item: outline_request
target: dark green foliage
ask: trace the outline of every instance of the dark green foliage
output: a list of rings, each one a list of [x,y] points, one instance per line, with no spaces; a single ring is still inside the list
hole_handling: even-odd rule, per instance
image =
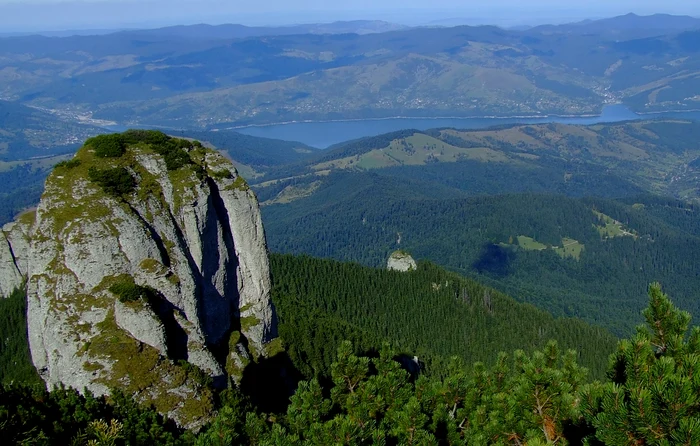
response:
[[[280,331],[296,366],[308,376],[328,374],[334,350],[345,339],[358,340],[358,351],[367,351],[377,346],[377,340],[385,340],[427,363],[429,372],[440,374],[446,357],[459,356],[468,364],[478,361],[491,362],[498,351],[510,351],[520,348],[529,351],[543,347],[549,339],[557,339],[563,347],[578,350],[581,362],[592,370],[594,376],[602,377],[607,364],[606,355],[614,349],[615,338],[608,332],[574,319],[556,319],[532,306],[518,303],[509,297],[469,279],[465,279],[431,264],[421,263],[416,272],[402,273],[327,260],[272,254],[271,260],[274,288],[273,294],[281,322]]]
[[[88,139],[84,144],[93,148],[97,157],[108,158],[117,158],[122,156],[126,151],[126,145],[124,140],[120,134],[107,134],[103,135],[99,135]]]
[[[57,388],[50,392],[38,387],[8,386],[0,385],[0,433],[4,444],[68,445],[75,441],[99,438],[105,438],[95,435],[101,430],[93,422],[100,420],[104,422],[117,421],[120,425],[115,445],[182,445],[191,443],[191,434],[187,434],[177,428],[173,422],[166,420],[151,409],[141,407],[130,398],[118,391],[114,391],[109,401],[103,397],[95,397],[90,392],[80,395],[75,389]]]
[[[122,167],[103,169],[98,169],[93,167],[88,170],[89,179],[99,185],[107,194],[118,197],[132,193],[136,186],[136,182],[128,170]]]
[[[331,386],[325,387],[317,380],[301,382],[284,416],[272,421],[249,411],[245,418],[238,407],[222,410],[210,429],[198,438],[198,445],[226,444],[231,445],[303,444],[316,445],[345,444],[357,445],[508,444],[566,444],[565,429],[571,437],[579,429],[570,429],[579,416],[577,394],[587,372],[576,364],[574,352],[560,354],[555,343],[549,343],[544,350],[528,355],[518,350],[511,361],[502,353],[492,370],[476,363],[472,372],[466,372],[458,361],[453,361],[442,380],[421,377],[416,380],[395,361],[395,353],[385,344],[375,358],[356,356],[350,341],[339,346],[330,374]]]
[[[192,162],[189,155],[186,151],[179,147],[169,147],[166,149],[162,149],[154,146],[154,150],[163,155],[167,170],[176,170],[188,164],[191,164]]]
[[[0,193],[0,224],[4,225],[6,223],[13,220],[19,213],[26,209],[36,205],[39,201],[44,188],[44,183],[48,170],[43,168],[39,169],[33,167],[29,164],[24,164],[0,173],[0,184],[4,185]]]
[[[147,144],[150,148],[163,157],[166,164],[166,168],[171,171],[176,170],[192,162],[187,150],[196,145],[188,140],[173,138],[160,131],[154,130],[140,130],[132,129],[120,134],[120,138],[127,144]]]
[[[116,295],[122,303],[133,302],[143,300],[148,303],[152,302],[155,298],[155,293],[153,289],[137,285],[133,282],[125,281],[110,286],[109,290]]]
[[[163,156],[166,166],[168,170],[176,170],[192,162],[187,150],[196,145],[187,140],[172,138],[162,132],[154,130],[129,130],[120,134],[101,135],[88,139],[84,144],[94,148],[96,157],[119,157],[124,154],[128,145],[139,144],[146,144],[154,151]]]
[[[619,353],[614,355],[609,375],[613,382],[585,385],[586,371],[577,364],[575,351],[561,353],[556,343],[551,342],[531,354],[516,350],[511,360],[505,353],[499,354],[492,368],[477,362],[468,373],[463,363],[453,359],[441,379],[423,375],[414,380],[395,360],[395,353],[386,345],[372,358],[354,355],[352,343],[342,342],[329,372],[331,383],[327,387],[316,379],[300,383],[284,417],[271,418],[249,412],[244,416],[239,405],[221,412],[212,424],[215,428],[199,437],[199,445],[338,444],[368,445],[383,444],[554,445],[583,444],[634,445],[697,445],[700,420],[697,365],[700,334],[699,327],[685,340],[689,316],[675,308],[655,284],[650,290],[651,303],[645,314],[651,331],[641,328],[636,339],[619,343]]]
[[[641,195],[645,190],[626,178],[602,169],[598,166],[585,164],[575,165],[555,157],[542,156],[538,161],[537,165],[530,168],[515,164],[500,165],[496,163],[487,163],[466,160],[455,163],[439,163],[431,165],[393,167],[384,169],[379,173],[400,181],[420,177],[423,181],[457,190],[468,196],[481,195],[494,195],[525,192],[546,193],[576,197],[593,196],[597,197],[616,198]],[[444,198],[441,194],[432,198]]]
[[[122,133],[121,137],[124,142],[128,144],[133,144],[142,143],[159,145],[168,142],[171,138],[161,131],[153,130],[130,129]]]
[[[647,327],[641,326],[634,337],[620,342],[616,353],[612,355],[609,376],[611,383],[591,385],[584,395],[584,410],[596,431],[596,437],[606,444],[685,445],[700,445],[700,327],[696,327],[689,333],[690,314],[676,309],[658,284],[652,284],[649,290],[650,306],[644,311]]]
[[[14,291],[9,297],[0,296],[0,383],[5,384],[14,382],[30,384],[39,383],[40,380],[31,361],[27,338],[26,307],[26,292],[22,289]]]
[[[532,194],[521,194],[435,200],[425,197],[426,192],[443,193],[433,189],[417,189],[418,183],[395,184],[367,173],[358,184],[356,174],[330,179],[335,183],[319,190],[313,196],[284,205],[267,206],[262,208],[269,244],[273,251],[354,261],[373,266],[384,265],[390,253],[400,247],[419,259],[426,259],[484,282],[508,294],[558,315],[573,316],[604,326],[621,336],[628,335],[641,320],[639,315],[644,306],[644,283],[658,281],[665,284],[683,309],[700,313],[700,302],[693,297],[700,286],[696,265],[700,263],[700,222],[695,207],[674,200],[655,197],[626,198],[624,204],[612,200]],[[553,250],[529,251],[515,247],[518,236],[528,236],[546,245],[562,246],[564,236],[586,245],[579,260],[559,257]],[[594,209],[619,221],[638,234],[637,238],[631,236],[604,238],[594,227],[600,223]],[[400,233],[401,245],[396,245]]]
[[[188,153],[185,149],[189,149],[192,145],[189,141],[181,139],[174,139],[170,138],[165,142],[151,145],[152,150],[163,156],[167,169],[171,171],[176,170],[188,164],[192,163],[191,159]]]
[[[380,337],[347,322],[342,318],[321,310],[298,299],[275,294],[275,301],[279,319],[279,336],[284,340],[286,352],[295,367],[307,378],[329,375],[330,367],[336,357],[337,349],[344,340],[352,341],[356,354],[371,352],[382,342]]]
[[[689,314],[676,309],[657,284],[650,287],[650,305],[644,312],[648,327],[640,327],[635,338],[621,341],[611,359],[608,375],[610,382],[585,384],[587,371],[577,364],[577,354],[570,350],[562,353],[556,342],[547,342],[530,354],[518,349],[513,355],[491,353],[491,367],[478,362],[468,368],[459,358],[445,359],[441,374],[410,374],[397,359],[397,351],[386,344],[376,344],[371,356],[357,355],[358,348],[348,341],[333,342],[337,347],[332,364],[316,378],[300,382],[285,411],[275,414],[262,413],[234,388],[221,392],[217,417],[197,435],[180,430],[152,410],[142,407],[118,390],[109,399],[61,387],[49,392],[41,388],[0,385],[0,435],[7,444],[83,444],[91,440],[104,445],[175,445],[196,444],[200,446],[237,445],[343,444],[362,445],[437,444],[512,445],[591,444],[626,445],[697,445],[700,420],[700,387],[699,382],[700,327],[688,334]],[[386,298],[379,275],[371,280],[381,300]],[[324,276],[329,272],[302,259],[315,276]],[[419,286],[415,276],[424,268],[400,277]],[[188,376],[204,373],[193,367],[187,369]],[[352,277],[336,274],[337,282],[343,283]],[[503,332],[518,338],[518,327]],[[434,324],[443,331],[452,330],[449,324]],[[282,312],[293,313],[296,306],[281,307]],[[310,316],[309,311],[299,313],[301,318]]]
[[[58,162],[54,167],[55,168],[60,168],[71,169],[77,167],[81,165],[81,161],[78,159],[72,159],[70,160],[66,160]]]
[[[199,446],[215,446],[244,444],[243,442],[246,437],[246,418],[258,420],[255,413],[255,409],[246,398],[245,398],[237,391],[232,389],[228,389],[223,391],[220,395],[221,408],[217,417],[198,435],[196,443]]]

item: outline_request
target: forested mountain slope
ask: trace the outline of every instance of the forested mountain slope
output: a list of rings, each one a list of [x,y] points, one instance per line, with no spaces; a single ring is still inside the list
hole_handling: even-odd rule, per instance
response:
[[[382,264],[393,250],[403,248],[418,257],[483,280],[516,297],[559,315],[575,316],[608,327],[620,336],[630,332],[639,321],[644,284],[659,280],[673,292],[682,308],[700,311],[694,291],[700,283],[695,265],[700,261],[700,221],[697,206],[686,202],[699,197],[700,124],[692,121],[662,120],[579,126],[555,124],[507,126],[483,130],[437,129],[423,132],[408,130],[343,143],[254,181],[253,187],[262,203],[271,248],[275,251],[351,260],[374,266]],[[663,197],[676,195],[681,201]]]
[[[579,362],[590,369],[593,377],[602,377],[607,364],[605,352],[612,352],[616,339],[609,331],[575,319],[553,317],[548,313],[526,304],[518,303],[500,292],[426,262],[420,264],[417,270],[404,273],[309,257],[272,254],[271,265],[274,285],[273,297],[280,322],[280,335],[294,368],[304,377],[328,376],[338,348],[345,339],[353,342],[358,353],[376,352],[385,341],[410,357],[417,355],[426,374],[443,375],[451,357],[457,356],[467,365],[479,361],[489,364],[494,361],[498,352],[519,349],[530,351],[543,347],[551,339],[557,340],[562,347],[577,350]],[[27,340],[25,293],[17,291],[10,298],[0,300],[0,334],[4,335],[0,354],[0,383],[21,382],[33,383],[39,380],[30,361]]]
[[[560,315],[575,316],[607,327],[621,335],[629,333],[639,320],[637,315],[644,305],[643,294],[645,282],[660,281],[676,295],[680,306],[691,311],[700,311],[695,294],[700,282],[696,266],[700,261],[700,237],[696,207],[674,201],[640,197],[625,204],[611,200],[527,194],[436,200],[428,197],[400,195],[401,187],[381,189],[354,183],[351,175],[338,188],[357,188],[345,198],[322,202],[325,190],[287,204],[276,204],[262,208],[272,251],[309,254],[376,265],[382,264],[391,252],[400,247],[420,259],[427,259],[466,275],[477,277],[514,296]]]
[[[298,165],[267,176],[257,189],[266,197],[270,194],[266,189],[273,191],[292,183],[298,185],[319,180],[332,171],[372,171],[382,175],[419,178],[473,194],[532,191],[558,193],[577,196],[605,196],[620,197],[638,194],[643,191],[691,199],[700,197],[697,185],[700,174],[700,123],[681,120],[657,120],[583,126],[558,124],[514,125],[478,130],[438,129],[424,131],[406,130],[339,144],[319,153],[302,167]],[[273,183],[275,176],[283,179]]]
[[[389,341],[400,351],[424,361],[428,374],[444,375],[449,359],[456,355],[468,364],[479,361],[489,364],[495,359],[497,352],[518,349],[529,351],[543,347],[549,339],[556,339],[562,347],[575,349],[579,354],[578,361],[592,371],[593,376],[601,377],[607,365],[600,352],[610,351],[615,341],[609,332],[575,319],[554,317],[529,305],[518,303],[508,296],[429,263],[421,263],[416,271],[400,272],[364,267],[357,264],[318,259],[304,256],[272,255],[271,260],[274,284],[274,299],[280,315],[280,332],[289,354],[297,367],[307,375],[328,375],[337,349],[343,340],[351,339],[359,350],[372,350],[383,341]]]

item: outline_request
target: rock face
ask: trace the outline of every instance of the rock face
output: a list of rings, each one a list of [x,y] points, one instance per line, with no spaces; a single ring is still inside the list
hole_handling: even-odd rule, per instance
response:
[[[414,259],[408,253],[399,250],[392,253],[388,260],[387,265],[387,269],[403,272],[411,271],[417,269],[417,265]]]
[[[12,247],[10,244],[4,231],[0,231],[0,297],[8,297],[13,290],[21,286],[23,281],[23,277],[17,266]]]
[[[0,298],[6,297],[16,289],[22,286],[28,270],[29,238],[29,233],[34,220],[34,212],[29,212],[20,216],[16,222],[9,223],[0,230]]]
[[[270,298],[270,279],[267,248],[257,200],[230,162],[218,153],[181,140],[171,140],[172,153],[132,138],[122,156],[99,158],[89,140],[70,163],[56,167],[48,179],[33,224],[7,228],[0,241],[2,292],[26,278],[27,284],[29,338],[33,363],[49,387],[59,383],[105,395],[110,388],[121,388],[187,427],[197,427],[209,416],[212,408],[212,394],[202,378],[208,374],[216,385],[225,386],[228,380],[239,381],[246,364],[266,355],[268,343],[276,337],[276,320]],[[100,183],[98,172],[128,172],[126,189],[116,190],[108,181]],[[167,164],[168,158],[178,156],[186,162]],[[13,273],[7,259],[8,252],[17,272]]]

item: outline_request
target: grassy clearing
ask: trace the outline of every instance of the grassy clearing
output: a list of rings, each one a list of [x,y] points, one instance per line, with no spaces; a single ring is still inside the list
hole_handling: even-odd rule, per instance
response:
[[[421,133],[417,133],[409,137],[393,140],[387,147],[374,149],[359,156],[348,157],[317,164],[313,166],[313,170],[334,169],[357,169],[370,170],[398,166],[425,165],[437,162],[455,162],[463,160],[472,160],[482,162],[497,162],[502,163],[513,162],[504,153],[487,147],[465,148],[453,146],[436,138]]]
[[[638,236],[635,232],[627,228],[620,222],[609,216],[595,210],[592,211],[598,218],[600,225],[594,225],[595,229],[598,231],[602,238],[610,238],[626,236],[637,238]]]
[[[435,162],[454,162],[467,159],[483,162],[509,162],[508,158],[501,152],[484,147],[478,148],[463,148],[454,146],[428,135],[417,133],[410,137],[395,140],[387,147],[380,150],[386,155],[402,165],[423,165]],[[362,157],[372,154],[372,152]]]
[[[524,236],[518,236],[517,238],[518,246],[523,249],[528,250],[535,250],[539,251],[547,249],[547,245],[541,243],[537,241],[530,237]]]
[[[582,252],[585,246],[576,240],[568,238],[562,238],[562,247],[553,247],[554,251],[562,258],[573,258],[579,260]]]
[[[292,185],[285,187],[274,199],[266,201],[260,204],[264,206],[275,204],[286,204],[296,200],[310,196],[321,186],[321,181],[316,181],[309,184],[296,186]]]
[[[585,247],[585,245],[574,239],[568,238],[562,238],[562,246],[549,246],[537,241],[531,237],[521,235],[517,237],[517,246],[522,249],[530,251],[543,251],[548,249],[552,249],[558,255],[563,258],[571,258],[579,260],[582,253]]]

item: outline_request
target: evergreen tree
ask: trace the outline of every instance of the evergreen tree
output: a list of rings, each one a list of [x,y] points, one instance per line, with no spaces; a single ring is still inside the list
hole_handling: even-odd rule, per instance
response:
[[[649,289],[650,305],[643,313],[648,325],[637,328],[637,334],[630,340],[624,340],[620,342],[616,353],[611,357],[610,382],[603,384],[592,384],[583,394],[584,413],[596,430],[596,438],[606,444],[615,445],[700,445],[700,328],[696,327],[688,334],[690,314],[676,308],[662,291],[659,284],[652,284]]]

